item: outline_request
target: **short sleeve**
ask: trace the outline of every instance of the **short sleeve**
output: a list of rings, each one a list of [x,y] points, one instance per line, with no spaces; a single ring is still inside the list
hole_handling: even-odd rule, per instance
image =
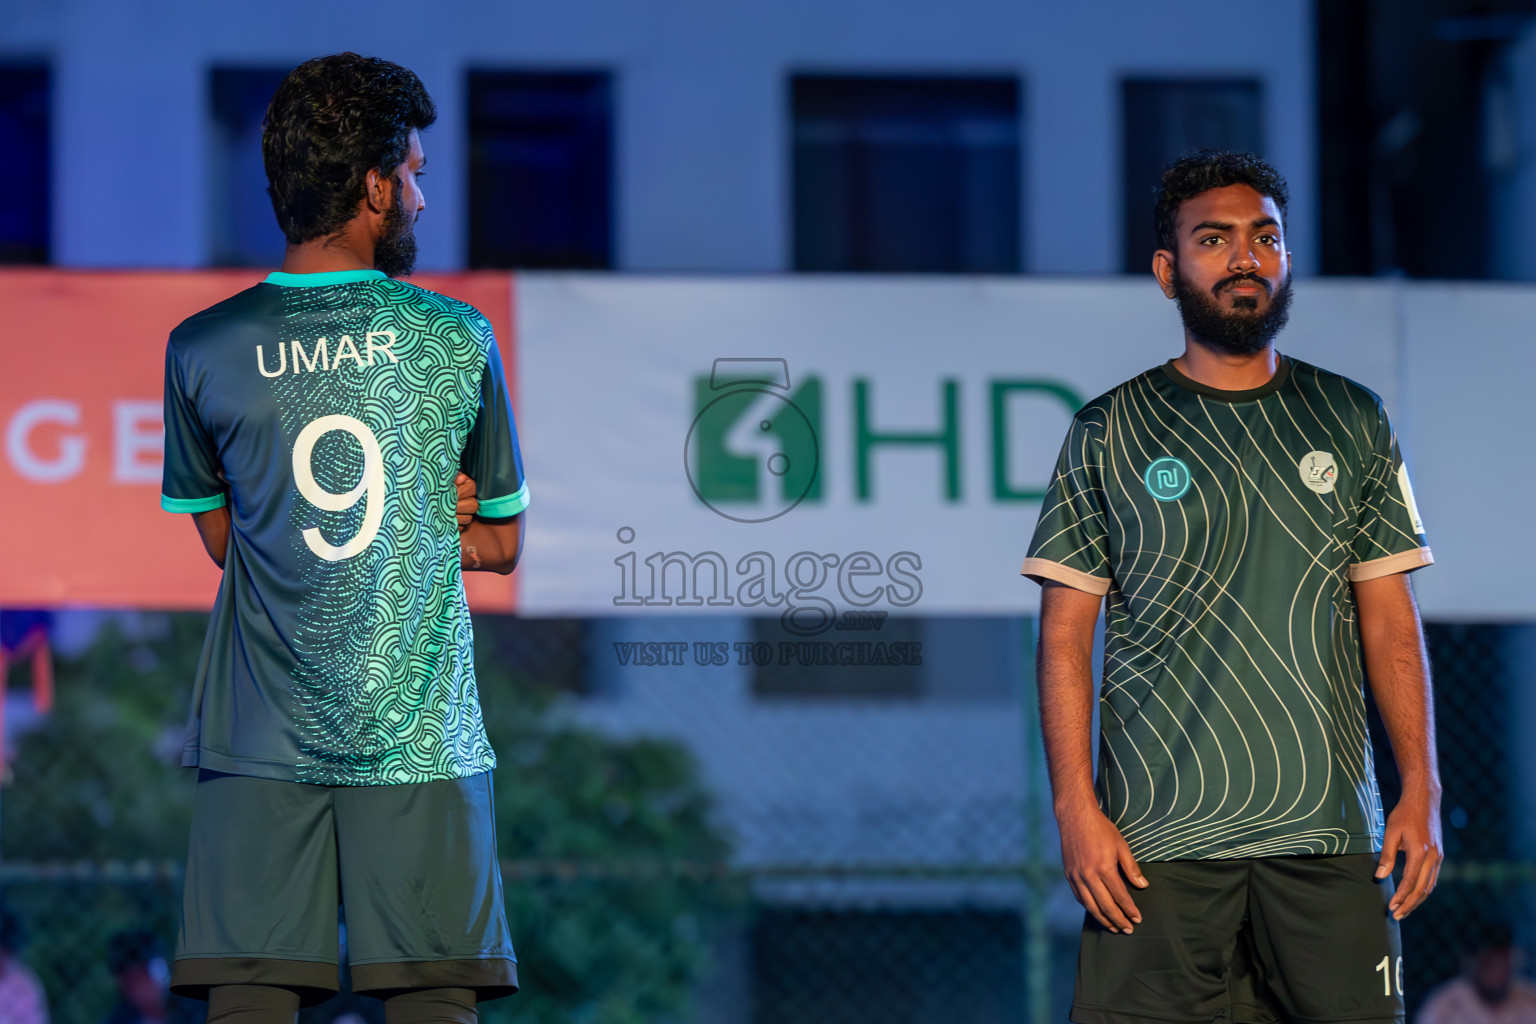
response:
[[[161,505],[167,511],[182,513],[202,512],[225,506],[227,486],[219,473],[220,466],[216,448],[206,428],[199,418],[187,385],[184,369],[172,345],[168,345],[166,353],[163,419],[165,434]]]
[[[529,492],[524,476],[511,401],[497,346],[493,338],[487,347],[486,364],[481,380],[480,406],[461,459],[461,470],[475,481],[480,517],[488,519],[505,519],[521,513],[529,504]]]
[[[1385,410],[1378,405],[1366,464],[1362,473],[1362,484],[1348,577],[1352,581],[1362,581],[1421,568],[1433,562],[1405,463]]]
[[[1077,415],[1063,445],[1021,573],[1041,583],[1049,579],[1095,595],[1106,595],[1111,584],[1105,495],[1102,486],[1102,443],[1087,409]]]

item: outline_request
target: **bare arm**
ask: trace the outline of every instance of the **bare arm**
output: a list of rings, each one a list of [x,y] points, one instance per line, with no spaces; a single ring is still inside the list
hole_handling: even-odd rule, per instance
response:
[[[456,477],[457,502],[456,513],[460,533],[461,571],[487,571],[507,575],[514,570],[520,557],[523,543],[524,513],[520,513],[505,522],[489,522],[478,517],[477,483],[461,471]]]
[[[210,557],[221,570],[223,570],[231,531],[231,514],[228,504],[218,508],[193,514],[193,518],[205,548]]]
[[[507,575],[513,572],[521,555],[523,543],[523,527],[526,513],[520,513],[505,522],[488,522],[478,517],[460,533],[461,563],[462,571],[487,571]]]
[[[1406,573],[1352,583],[1367,677],[1389,737],[1402,782],[1402,795],[1388,817],[1377,878],[1390,874],[1400,849],[1405,855],[1404,879],[1389,905],[1395,918],[1400,920],[1419,906],[1435,887],[1443,855],[1439,809],[1441,790],[1435,746],[1433,709],[1426,649],[1416,606]]]
[[[1102,598],[1052,581],[1044,581],[1042,590],[1041,633],[1037,654],[1037,675],[1045,750],[1062,844],[1063,869],[1077,899],[1107,930],[1129,933],[1142,918],[1123,881],[1127,879],[1140,888],[1148,885],[1123,837],[1100,809],[1093,786],[1091,725],[1095,686],[1092,670],[1092,640]]]
[[[1092,674],[1092,640],[1102,598],[1052,581],[1044,581],[1042,591],[1041,634],[1037,652],[1037,673],[1046,756],[1056,808],[1061,809],[1090,803],[1097,807],[1092,773],[1091,724],[1095,685]]]

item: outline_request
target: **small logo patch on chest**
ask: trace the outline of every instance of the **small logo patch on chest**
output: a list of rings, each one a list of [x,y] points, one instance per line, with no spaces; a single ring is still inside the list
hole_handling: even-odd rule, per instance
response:
[[[1313,450],[1299,460],[1298,465],[1302,482],[1310,489],[1319,494],[1326,494],[1333,491],[1337,480],[1338,470],[1335,459],[1332,453]]]
[[[1191,476],[1189,468],[1183,461],[1175,457],[1165,456],[1154,461],[1147,468],[1144,475],[1144,482],[1149,493],[1159,501],[1172,501],[1178,499],[1190,488]]]

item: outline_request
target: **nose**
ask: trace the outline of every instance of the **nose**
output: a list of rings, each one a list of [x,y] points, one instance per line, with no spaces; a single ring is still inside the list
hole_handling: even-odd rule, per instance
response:
[[[1235,245],[1229,263],[1229,268],[1234,272],[1253,272],[1259,269],[1259,261],[1256,254],[1249,245]]]

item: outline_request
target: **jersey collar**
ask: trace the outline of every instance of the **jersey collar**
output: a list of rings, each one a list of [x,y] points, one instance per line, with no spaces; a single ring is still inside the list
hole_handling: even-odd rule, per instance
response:
[[[276,271],[269,274],[265,279],[265,283],[286,287],[319,287],[353,283],[364,281],[387,279],[387,275],[382,271],[371,269],[352,270],[298,274]]]
[[[1278,354],[1276,372],[1268,382],[1256,388],[1236,391],[1218,389],[1191,379],[1178,370],[1171,359],[1159,368],[1173,384],[1185,390],[1217,400],[1233,403],[1257,400],[1277,391],[1288,381],[1291,370],[1291,359],[1283,354]]]

